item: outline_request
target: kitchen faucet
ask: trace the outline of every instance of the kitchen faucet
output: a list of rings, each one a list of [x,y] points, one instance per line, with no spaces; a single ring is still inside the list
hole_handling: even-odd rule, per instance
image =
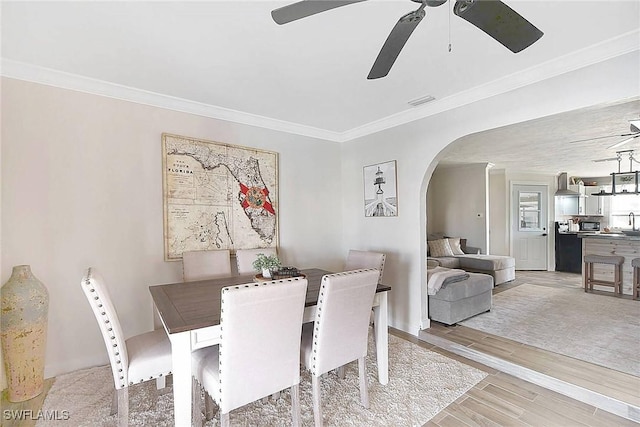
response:
[[[635,231],[636,231],[635,222],[635,214],[632,212],[630,212],[629,215],[629,225],[632,225],[632,230]]]

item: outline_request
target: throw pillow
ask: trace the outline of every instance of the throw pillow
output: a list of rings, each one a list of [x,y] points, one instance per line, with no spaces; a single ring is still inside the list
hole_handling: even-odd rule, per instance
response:
[[[456,255],[463,255],[465,254],[461,247],[461,242],[460,238],[448,238],[449,243],[453,254]]]
[[[435,240],[428,241],[428,245],[430,252],[430,256],[435,257],[439,257],[452,256],[454,255],[450,245],[448,239],[441,239]]]

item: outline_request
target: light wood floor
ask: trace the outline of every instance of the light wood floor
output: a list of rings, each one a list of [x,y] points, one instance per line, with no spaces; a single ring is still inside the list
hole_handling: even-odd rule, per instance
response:
[[[424,347],[472,365],[490,374],[486,378],[434,417],[427,426],[556,426],[638,426],[634,422],[596,407],[508,374],[496,369],[449,352],[438,346],[424,342]],[[432,321],[432,327],[421,332],[422,338],[436,337],[473,352],[478,352],[499,362],[493,366],[507,365],[521,367],[523,372],[529,370],[560,381],[559,389],[566,389],[565,385],[586,391],[607,403],[612,401],[640,408],[640,378],[621,372],[550,352],[458,325],[449,327]],[[573,274],[546,272],[517,272],[517,281],[495,288],[494,294],[526,282],[544,281],[544,285],[559,286],[575,286],[581,276]],[[402,332],[393,331],[406,339],[415,340]]]

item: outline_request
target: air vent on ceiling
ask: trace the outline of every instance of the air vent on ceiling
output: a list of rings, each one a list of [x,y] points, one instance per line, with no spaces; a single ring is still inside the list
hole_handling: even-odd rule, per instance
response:
[[[427,95],[410,101],[407,103],[415,107],[435,100],[435,97],[434,97],[430,95]]]

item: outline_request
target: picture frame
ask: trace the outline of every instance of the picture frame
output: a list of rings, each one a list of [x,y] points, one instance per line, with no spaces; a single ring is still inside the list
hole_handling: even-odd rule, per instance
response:
[[[363,167],[364,183],[364,209],[365,217],[394,217],[398,216],[397,186],[397,175],[396,160],[387,161]]]
[[[278,247],[279,208],[278,197],[278,152],[178,135],[162,133],[162,151],[165,261],[180,261],[184,251],[195,251],[229,249],[233,255],[239,249]]]

